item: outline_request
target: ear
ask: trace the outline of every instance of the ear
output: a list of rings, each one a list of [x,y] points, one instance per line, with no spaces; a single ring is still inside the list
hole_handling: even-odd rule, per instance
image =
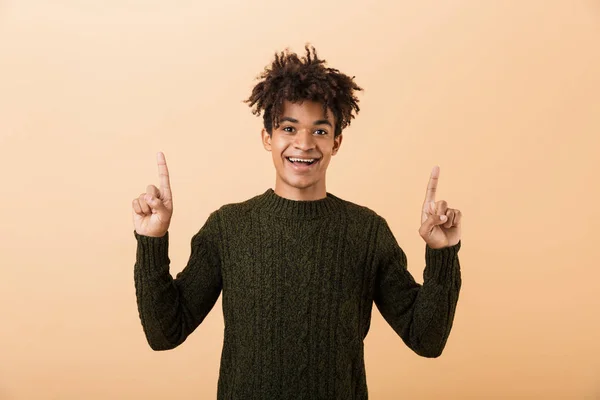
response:
[[[343,134],[341,134],[334,138],[334,143],[332,151],[332,155],[336,155],[341,145],[343,138]]]
[[[271,151],[271,141],[272,137],[269,134],[265,128],[263,128],[261,132],[261,137],[263,145],[263,146],[267,151]]]

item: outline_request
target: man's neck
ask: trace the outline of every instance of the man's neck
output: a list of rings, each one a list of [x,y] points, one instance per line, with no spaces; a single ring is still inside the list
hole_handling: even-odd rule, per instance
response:
[[[327,194],[325,186],[319,187],[311,187],[303,189],[294,188],[287,185],[276,182],[274,192],[279,196],[290,200],[301,201],[307,201],[320,200],[326,198]]]

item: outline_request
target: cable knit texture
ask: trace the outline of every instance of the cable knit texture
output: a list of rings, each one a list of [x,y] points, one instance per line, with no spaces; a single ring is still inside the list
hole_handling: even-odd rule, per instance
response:
[[[181,345],[210,312],[221,293],[225,327],[217,399],[238,400],[317,399],[364,400],[368,398],[364,358],[364,340],[369,330],[373,303],[406,345],[422,357],[439,357],[445,347],[451,330],[461,285],[458,252],[461,244],[441,249],[432,249],[425,245],[425,266],[422,285],[416,282],[407,269],[407,259],[384,218],[367,208],[341,199],[329,193],[326,198],[312,201],[295,201],[280,197],[271,188],[264,193],[244,202],[226,205],[211,213],[204,225],[192,238],[190,259],[184,269],[174,277],[170,273],[170,261],[168,255],[168,234],[159,238],[134,234],[137,241],[137,254],[134,272],[138,308],[142,326],[150,347],[155,350],[168,350]]]

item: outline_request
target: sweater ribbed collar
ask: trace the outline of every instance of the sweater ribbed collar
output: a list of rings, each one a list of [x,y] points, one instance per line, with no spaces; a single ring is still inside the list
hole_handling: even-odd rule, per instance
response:
[[[343,201],[337,197],[327,192],[325,198],[316,200],[293,200],[282,197],[277,194],[271,188],[258,197],[258,204],[259,208],[271,214],[286,218],[310,219],[317,218],[333,214],[340,211],[341,207]]]

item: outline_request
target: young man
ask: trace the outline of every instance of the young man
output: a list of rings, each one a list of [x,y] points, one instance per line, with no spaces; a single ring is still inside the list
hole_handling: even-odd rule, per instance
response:
[[[263,145],[272,155],[276,173],[275,187],[244,202],[225,205],[212,213],[191,241],[191,254],[188,264],[174,279],[169,271],[168,232],[173,206],[165,155],[158,153],[159,188],[152,185],[133,202],[134,234],[137,240],[137,260],[135,264],[135,283],[140,319],[149,344],[153,350],[168,350],[182,344],[210,312],[221,292],[225,326],[217,399],[368,399],[363,342],[369,330],[373,303],[407,346],[422,357],[439,357],[450,334],[461,285],[459,258],[461,212],[434,198],[440,169],[433,168],[421,213],[420,235],[426,241],[424,283],[417,284],[407,269],[407,260],[384,218],[367,208],[341,199],[326,191],[326,171],[331,158],[340,150],[343,130],[359,110],[354,92],[361,90],[351,78],[330,67],[307,47],[305,58],[289,52],[276,55],[271,67],[267,68],[247,101],[257,116],[264,111]]]

